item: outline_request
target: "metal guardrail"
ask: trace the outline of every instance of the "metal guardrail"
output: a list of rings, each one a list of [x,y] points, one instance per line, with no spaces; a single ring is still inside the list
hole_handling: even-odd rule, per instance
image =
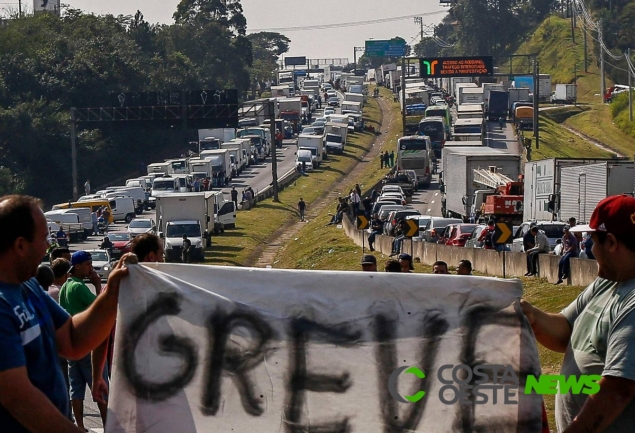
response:
[[[254,207],[257,203],[273,196],[273,185],[269,185],[264,188],[256,193],[253,199],[246,201],[241,202],[242,210],[248,210]],[[296,180],[301,174],[294,168],[293,168],[281,176],[278,180],[278,187],[279,191],[284,189],[287,186]]]

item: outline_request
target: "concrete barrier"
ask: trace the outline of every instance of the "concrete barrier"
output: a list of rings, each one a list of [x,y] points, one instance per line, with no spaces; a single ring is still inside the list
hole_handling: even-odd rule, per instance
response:
[[[597,276],[598,268],[597,262],[594,260],[574,258],[570,261],[571,267],[571,274],[570,279],[572,285],[585,286],[594,281]]]
[[[546,278],[550,283],[555,283],[558,279],[558,264],[561,256],[556,256],[552,254],[539,254],[539,273],[540,277]]]

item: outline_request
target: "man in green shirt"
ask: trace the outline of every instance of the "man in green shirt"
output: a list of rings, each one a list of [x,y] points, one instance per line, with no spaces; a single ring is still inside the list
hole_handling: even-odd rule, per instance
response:
[[[556,395],[556,422],[559,433],[590,432],[631,433],[635,425],[635,331],[635,235],[635,198],[622,195],[609,197],[601,201],[593,212],[589,225],[572,227],[571,231],[590,232],[594,242],[593,251],[598,263],[598,278],[559,314],[546,313],[523,300],[521,305],[538,341],[548,349],[565,354],[560,374],[566,376],[596,375],[601,376],[598,393],[590,395],[568,392]]]
[[[71,267],[69,271],[70,276],[61,288],[59,295],[60,304],[72,317],[87,310],[97,297],[85,284],[84,279],[88,278],[98,293],[101,289],[101,279],[92,266],[92,255],[85,251],[76,251],[71,258]],[[91,355],[87,354],[84,358],[74,361],[69,361],[70,394],[72,408],[78,427],[84,430],[83,419],[83,404],[87,385],[92,387],[92,378]],[[107,403],[97,402],[102,420],[105,426],[106,420]]]

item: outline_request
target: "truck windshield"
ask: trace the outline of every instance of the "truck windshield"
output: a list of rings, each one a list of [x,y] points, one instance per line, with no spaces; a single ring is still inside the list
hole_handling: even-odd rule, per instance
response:
[[[172,224],[167,226],[167,232],[166,236],[172,238],[181,237],[185,234],[189,237],[200,237],[201,233],[200,224]]]
[[[216,150],[221,148],[221,145],[220,140],[216,139],[206,139],[200,141],[200,151],[209,150]]]
[[[326,136],[326,140],[324,141],[330,142],[341,143],[342,141],[342,136],[340,135],[329,133]]]
[[[425,139],[412,139],[408,140],[399,140],[399,149],[408,151],[409,150],[427,150],[427,143]]]
[[[174,180],[155,180],[153,184],[153,190],[158,191],[166,191],[173,190],[175,189]]]

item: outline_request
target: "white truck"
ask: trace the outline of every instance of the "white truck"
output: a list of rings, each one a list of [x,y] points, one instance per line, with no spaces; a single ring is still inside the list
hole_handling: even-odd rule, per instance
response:
[[[250,164],[251,142],[251,140],[247,138],[237,138],[227,143],[229,145],[233,145],[240,146],[242,155],[243,155],[243,160],[247,168]]]
[[[288,121],[294,125],[294,130],[297,131],[301,121],[302,107],[302,101],[300,97],[295,98],[278,98],[278,105],[280,118]]]
[[[520,156],[506,153],[502,150],[487,147],[468,146],[464,147],[444,148],[443,155],[443,180],[441,192],[443,193],[441,210],[443,216],[448,218],[453,217],[460,218],[469,223],[474,205],[475,193],[479,187],[473,180],[474,169],[486,169],[493,166],[497,168],[497,172],[513,179],[517,179],[520,172]]]
[[[563,168],[561,172],[561,188],[560,192],[561,216],[567,219],[574,216],[579,223],[588,223],[592,213],[599,202],[609,196],[632,193],[633,185],[633,178],[635,171],[633,161],[606,161],[601,163],[580,165]]]
[[[243,153],[241,144],[231,141],[222,144],[222,149],[229,149],[230,158],[232,165],[232,177],[238,177],[247,166],[246,159]]]
[[[183,245],[183,236],[186,234],[191,243],[190,256],[191,261],[204,261],[204,240],[203,236],[210,218],[207,212],[204,193],[186,193],[157,196],[156,219],[159,235],[163,241],[165,258],[166,262],[180,261]]]
[[[188,174],[189,172],[188,159],[184,158],[176,159],[165,161],[169,163],[168,168],[168,174]]]
[[[363,108],[364,100],[364,95],[361,93],[351,93],[349,92],[345,94],[345,101],[348,101],[357,102],[361,103]]]
[[[555,90],[551,96],[551,103],[572,103],[576,101],[577,88],[576,84],[556,84]]]
[[[231,128],[215,128],[213,129],[199,129],[198,131],[199,141],[204,139],[210,137],[216,138],[223,142],[229,141],[236,137],[236,133],[235,129]]]
[[[360,102],[350,101],[346,101],[346,100],[341,103],[341,113],[344,114],[350,113],[355,114],[360,114],[362,111],[362,105]]]
[[[561,176],[563,168],[605,162],[616,162],[615,159],[598,158],[594,159],[568,158],[553,158],[541,160],[525,162],[523,217],[524,221],[536,220],[549,221],[559,221],[570,218],[561,211],[562,202],[561,193]]]
[[[310,150],[312,155],[312,159],[314,167],[319,167],[324,158],[325,154],[324,137],[316,135],[312,135],[300,134],[297,140],[297,150],[306,149]]]
[[[469,104],[467,105],[475,104],[479,104],[483,103],[483,98],[484,96],[482,88],[460,87],[459,92],[458,105],[462,105]]]
[[[328,122],[325,127],[324,142],[327,153],[342,154],[345,148],[348,130],[348,125],[344,125],[340,123]]]
[[[150,174],[161,175],[165,175],[169,174],[169,168],[168,168],[170,164],[167,162],[164,162],[160,163],[153,163],[148,165],[147,167],[147,171],[150,176]]]
[[[271,96],[274,97],[289,97],[290,95],[290,89],[288,85],[279,85],[275,86],[271,86]]]
[[[204,174],[204,177],[212,177],[212,158],[191,158],[190,161],[190,174],[194,177],[202,177],[200,176],[194,176],[194,175],[199,173]]]
[[[514,113],[512,113],[513,104],[516,102],[531,102],[530,93],[530,88],[509,88],[508,92],[509,96],[508,101],[508,108],[509,112],[508,114],[509,118],[512,118]]]
[[[215,176],[221,176],[223,179],[220,186],[223,186],[228,183],[231,179],[231,175],[232,171],[231,166],[231,161],[228,149],[219,149],[217,150],[209,150],[201,152],[200,158],[207,158],[211,159],[212,170],[212,174],[214,177],[214,173],[219,173]]]
[[[468,87],[473,88],[478,87],[476,83],[471,82],[471,78],[461,77],[453,77],[451,80],[452,86],[451,91],[454,98],[458,101],[459,93],[459,89],[462,87]]]

